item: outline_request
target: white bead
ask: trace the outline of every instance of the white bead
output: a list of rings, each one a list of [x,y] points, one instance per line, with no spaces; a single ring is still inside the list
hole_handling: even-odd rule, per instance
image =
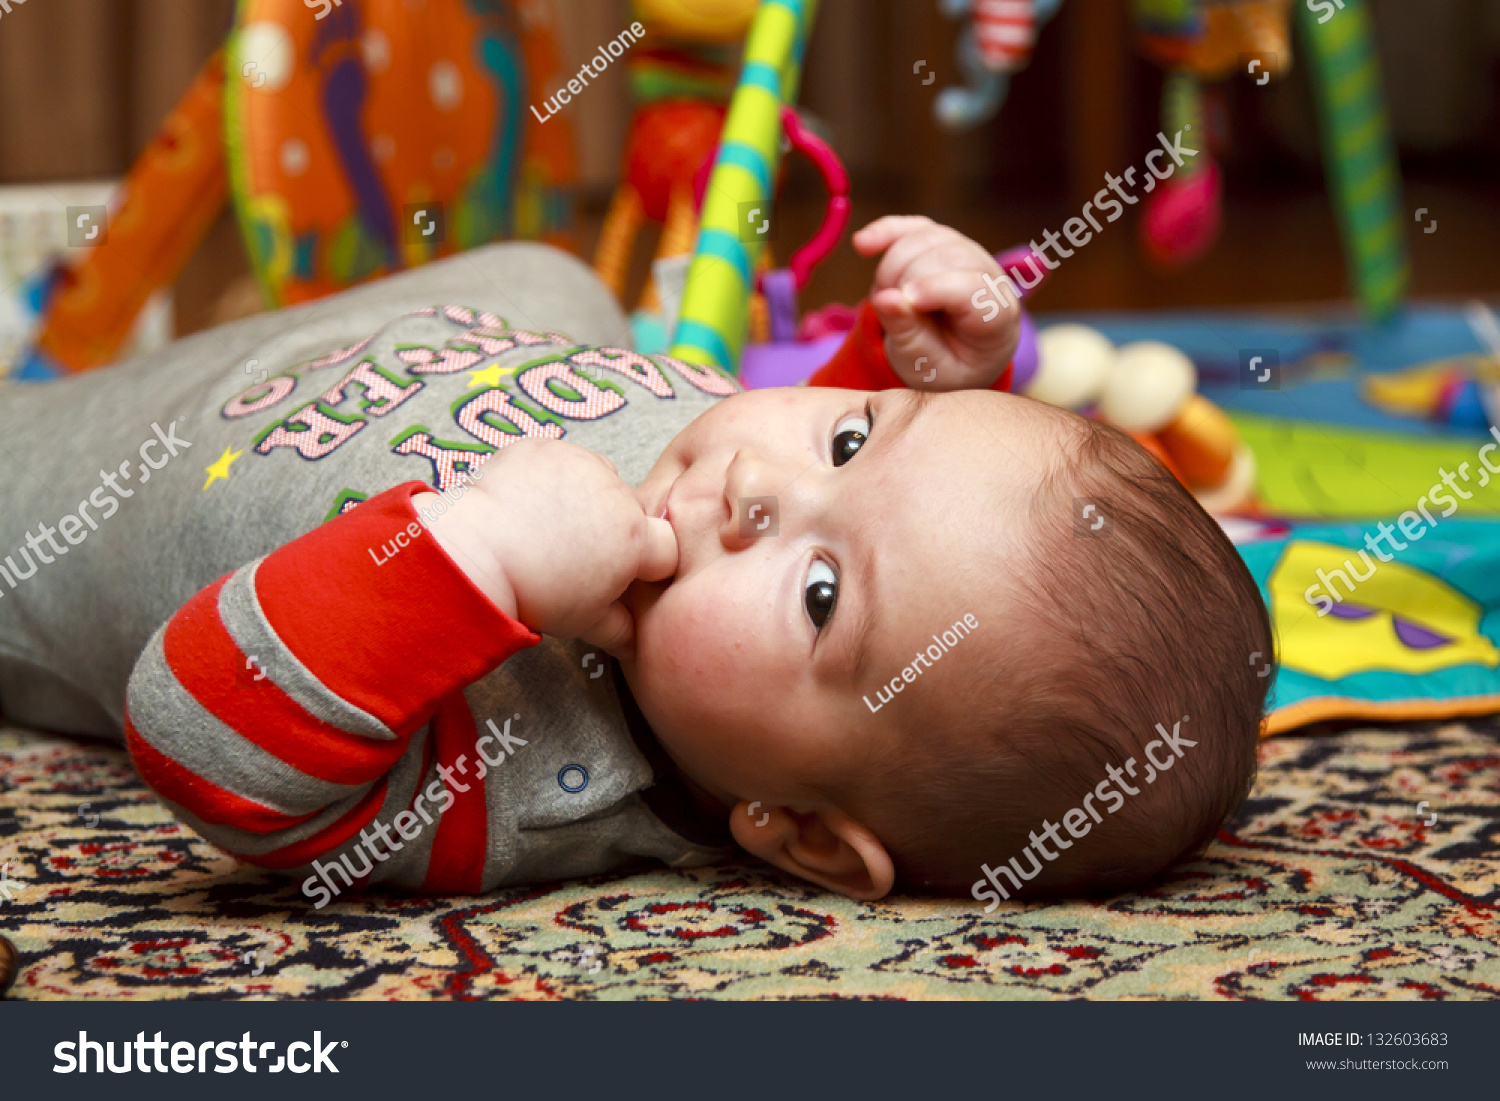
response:
[[[1173,421],[1197,389],[1196,371],[1191,360],[1177,348],[1160,342],[1146,341],[1124,346],[1118,351],[1099,398],[1099,411],[1107,421],[1126,431],[1145,433],[1158,431]]]
[[[1112,368],[1116,352],[1110,341],[1095,329],[1079,324],[1059,324],[1039,331],[1037,335],[1038,370],[1025,388],[1025,396],[1064,408],[1075,409],[1096,401]]]

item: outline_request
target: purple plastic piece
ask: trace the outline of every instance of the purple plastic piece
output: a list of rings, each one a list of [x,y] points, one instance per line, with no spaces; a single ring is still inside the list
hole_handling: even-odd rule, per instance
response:
[[[1021,316],[1021,328],[1018,346],[1012,362],[1012,375],[1011,392],[1020,394],[1036,374],[1039,366],[1036,338],[1036,328],[1029,314],[1023,310]]]
[[[746,345],[741,359],[740,380],[745,389],[758,389],[799,384],[830,359],[845,339],[845,334],[832,334],[814,342],[778,342]]]
[[[795,341],[798,322],[797,287],[794,273],[789,269],[777,269],[764,272],[761,279],[761,289],[768,307],[771,342],[778,343]]]
[[[1021,246],[994,255],[1002,269],[1013,277],[1013,285],[1024,300],[1045,278],[1049,270],[1045,264],[1036,262],[1034,251],[1028,246]],[[1010,392],[1020,393],[1035,376],[1039,366],[1039,360],[1036,344],[1036,328],[1029,315],[1023,309],[1019,342],[1012,364],[1013,374]],[[1031,271],[1031,288],[1026,288],[1026,275],[1018,273],[1022,264],[1027,264]]]

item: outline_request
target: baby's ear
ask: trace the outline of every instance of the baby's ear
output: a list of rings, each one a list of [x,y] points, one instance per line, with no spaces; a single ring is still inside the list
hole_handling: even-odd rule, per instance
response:
[[[857,900],[876,900],[889,893],[895,881],[894,867],[888,852],[872,831],[834,807],[804,811],[740,802],[731,813],[730,829],[738,845],[786,872]]]

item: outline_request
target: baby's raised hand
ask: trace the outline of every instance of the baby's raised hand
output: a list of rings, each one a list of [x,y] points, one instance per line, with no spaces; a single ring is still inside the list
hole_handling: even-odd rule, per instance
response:
[[[433,519],[429,528],[468,576],[497,606],[535,631],[561,638],[581,638],[612,652],[628,651],[634,642],[634,620],[618,599],[634,579],[655,581],[672,575],[677,566],[677,545],[669,522],[646,516],[632,488],[619,477],[610,461],[576,445],[559,441],[521,440],[504,448],[480,469],[477,481],[445,515]],[[436,496],[423,494],[413,498],[419,511]]]
[[[869,298],[884,327],[886,355],[899,377],[911,388],[942,391],[990,387],[1007,367],[1019,343],[1020,311],[1007,295],[997,302],[999,314],[975,307],[972,301],[978,291],[986,290],[985,273],[998,280],[1002,273],[996,261],[980,244],[923,216],[887,216],[864,227],[851,239],[857,251],[869,257],[883,252]],[[982,320],[986,312],[991,312],[991,321]]]

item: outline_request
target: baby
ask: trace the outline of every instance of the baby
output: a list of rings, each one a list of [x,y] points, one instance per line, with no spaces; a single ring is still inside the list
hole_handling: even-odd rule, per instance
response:
[[[0,571],[0,707],[12,722],[126,739],[138,770],[181,819],[242,860],[294,874],[316,907],[365,882],[452,893],[607,871],[644,856],[687,867],[743,849],[790,874],[861,900],[899,888],[990,900],[1111,891],[1143,883],[1202,847],[1247,794],[1266,689],[1249,656],[1272,651],[1266,609],[1231,543],[1174,479],[1129,438],[1100,423],[1005,393],[1019,314],[985,299],[1000,270],[981,246],[924,218],[884,218],[854,236],[857,249],[882,258],[855,331],[808,387],[742,393],[715,371],[619,348],[629,330],[607,293],[577,261],[541,246],[499,245],[312,304],[181,341],[162,356],[2,395],[0,496]],[[1107,524],[1077,523],[1082,498]]]

